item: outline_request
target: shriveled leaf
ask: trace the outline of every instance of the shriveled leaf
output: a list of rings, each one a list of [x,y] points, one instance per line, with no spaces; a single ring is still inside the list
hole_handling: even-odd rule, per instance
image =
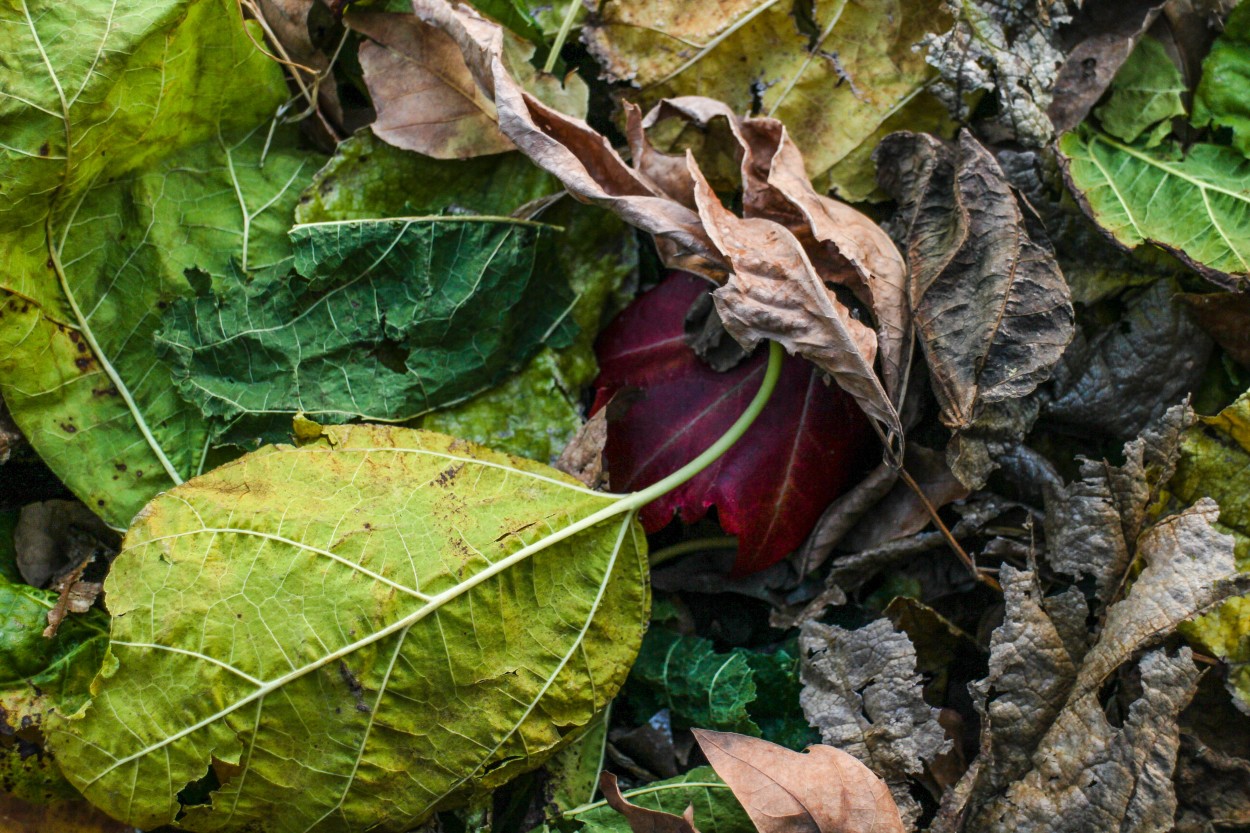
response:
[[[1179,287],[1175,280],[1165,279],[1125,299],[1125,308],[1118,320],[1079,331],[1055,369],[1048,400],[1042,410],[1049,420],[1120,439],[1133,438],[1200,383],[1213,345],[1178,298]]]
[[[84,502],[112,525],[121,528],[151,496],[200,470],[206,429],[198,410],[179,399],[156,360],[151,341],[163,306],[190,291],[185,274],[220,276],[233,260],[245,271],[264,271],[290,258],[285,232],[300,178],[314,170],[285,129],[277,130],[262,168],[268,121],[287,95],[281,70],[250,41],[234,3],[217,0],[123,1],[70,9],[51,3],[9,5],[0,15],[9,40],[0,79],[0,115],[6,126],[0,157],[0,264],[0,386],[14,418],[44,460]]]
[[[738,574],[767,567],[798,547],[829,502],[848,486],[866,450],[871,454],[871,435],[859,410],[845,393],[825,383],[819,371],[799,358],[786,358],[778,386],[758,420],[728,452],[694,479],[645,507],[640,517],[648,530],[659,530],[677,514],[688,524],[699,520],[715,505],[722,529],[739,537]],[[615,490],[637,489],[654,482],[697,455],[730,425],[757,389],[766,363],[762,353],[722,374],[709,369],[685,342],[683,324],[687,309],[710,287],[695,276],[676,274],[629,306],[605,331],[599,343],[598,405],[626,386],[643,390],[622,419],[610,423],[606,450],[611,486]]]
[[[573,296],[559,280],[545,281],[537,262],[547,243],[541,225],[504,218],[446,216],[299,225],[291,231],[297,276],[275,276],[223,286],[219,293],[175,303],[158,338],[159,355],[170,364],[180,391],[214,421],[214,436],[242,442],[256,436],[272,442],[285,436],[292,417],[298,412],[331,423],[357,418],[394,422],[413,418],[438,407],[457,403],[497,383],[523,365],[544,344],[567,346],[574,332],[566,317]]]
[[[605,771],[600,778],[600,787],[609,806],[625,817],[633,833],[699,833],[693,822],[694,808],[689,804],[680,816],[662,811],[654,810],[633,804],[622,796],[615,775]]]
[[[803,662],[803,690],[800,701],[810,722],[820,731],[823,742],[854,755],[888,784],[906,829],[913,829],[922,809],[909,792],[909,778],[921,775],[925,766],[950,746],[937,720],[938,710],[927,706],[922,696],[921,678],[916,669],[916,652],[906,634],[896,631],[888,619],[879,619],[856,631],[810,622],[803,623],[800,640]]]
[[[1159,144],[1171,130],[1170,118],[1187,114],[1181,97],[1188,91],[1180,70],[1170,59],[1162,42],[1148,35],[1141,40],[1115,77],[1107,100],[1094,110],[1105,131],[1125,142],[1134,142],[1149,131],[1145,146]]]
[[[1232,359],[1245,367],[1250,368],[1250,296],[1243,293],[1220,292],[1205,294],[1184,294],[1179,297],[1189,308],[1198,323]]]
[[[900,202],[900,236],[905,240],[910,268],[909,298],[918,338],[929,364],[931,382],[941,408],[941,421],[955,432],[975,434],[982,425],[993,428],[997,415],[986,413],[1027,396],[1048,376],[1074,334],[1074,316],[1066,283],[1046,240],[1033,240],[1025,214],[994,158],[965,130],[954,149],[928,136],[902,133],[885,140],[877,154],[882,185]],[[957,455],[948,454],[954,473],[970,487],[980,486],[986,473],[958,463]]]
[[[515,147],[498,127],[499,116],[493,103],[478,88],[455,41],[441,30],[424,24],[415,15],[353,10],[346,17],[349,26],[367,37],[360,47],[360,62],[378,117],[371,127],[375,135],[393,145],[444,160],[502,153]],[[546,104],[577,118],[586,114],[588,90],[581,78],[572,74],[564,81],[534,69],[529,60],[536,49],[508,31],[500,29],[504,63],[528,91]]]
[[[931,0],[878,0],[848,4],[822,0],[806,6],[793,0],[745,0],[696,6],[676,0],[599,0],[583,38],[609,79],[630,82],[641,89],[630,97],[646,109],[665,98],[697,95],[719,100],[738,113],[755,112],[784,122],[807,162],[807,174],[836,188],[847,182],[862,190],[866,174],[871,175],[871,150],[884,134],[877,131],[890,118],[914,124],[916,113],[932,113],[932,98],[925,88],[932,74],[922,53],[912,47],[927,35],[944,30],[951,22],[944,4]],[[855,167],[834,168],[854,156]]]
[[[702,750],[717,773],[732,789],[760,833],[902,833],[904,828],[897,809],[886,785],[853,756],[829,746],[813,745],[804,752],[795,752],[765,741],[735,734],[695,730],[694,734]]]
[[[1245,91],[1250,81],[1250,6],[1240,2],[1231,12],[1225,22],[1223,34],[1216,40],[1202,65],[1202,76],[1195,93],[1193,121],[1195,125],[1229,129],[1232,135],[1232,145],[1245,156],[1250,156],[1250,105],[1246,101]]]
[[[1042,146],[1052,137],[1052,127],[1046,113],[1064,56],[1059,43],[1058,28],[1068,21],[1067,10],[1078,4],[1063,2],[1040,4],[1001,3],[994,0],[960,0],[952,5],[957,17],[950,29],[924,40],[926,60],[938,70],[942,81],[933,88],[960,121],[968,120],[979,93],[993,94],[997,107],[980,129],[994,140],[1018,141],[1028,146]]]
[[[1071,188],[1086,212],[1122,246],[1132,249],[1149,242],[1171,252],[1213,282],[1229,289],[1243,289],[1250,277],[1250,171],[1250,161],[1231,148],[1202,143],[1192,144],[1184,154],[1170,142],[1148,149],[1127,145],[1086,125],[1061,137],[1058,145]]]
[[[696,825],[704,833],[756,833],[756,829],[731,790],[710,766],[701,766],[674,778],[658,781],[624,793],[624,797],[637,807],[679,815],[688,807],[693,806]],[[576,808],[563,814],[564,818],[577,822],[586,833],[623,833],[630,829],[625,818],[600,801]]]
[[[96,805],[142,828],[174,821],[186,829],[356,830],[407,831],[434,812],[485,794],[519,773],[539,765],[593,719],[622,683],[645,628],[648,604],[644,539],[630,512],[604,512],[615,498],[592,492],[554,470],[437,434],[373,426],[318,429],[306,422],[307,445],[267,447],[156,498],[130,532],[105,586],[113,619],[106,670],[95,680],[93,701],[49,734],[67,775]],[[178,793],[214,767],[225,770],[207,805],[180,806]]]

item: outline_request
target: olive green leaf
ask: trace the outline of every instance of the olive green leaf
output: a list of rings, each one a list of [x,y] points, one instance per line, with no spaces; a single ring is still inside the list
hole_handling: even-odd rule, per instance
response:
[[[695,826],[703,833],[756,833],[756,828],[731,790],[709,765],[694,768],[680,776],[652,783],[623,793],[624,797],[634,804],[643,808],[680,815],[689,805],[694,807]],[[579,828],[587,833],[631,833],[627,819],[608,806],[606,801],[596,801],[564,813],[563,818],[579,823]]]
[[[1094,111],[1105,131],[1126,142],[1133,142],[1149,131],[1146,146],[1158,145],[1171,131],[1170,119],[1175,116],[1184,116],[1186,111],[1182,99],[1187,89],[1179,68],[1172,62],[1160,41],[1148,35],[1141,39],[1114,78],[1106,101]]]
[[[298,225],[292,231],[296,276],[273,273],[223,286],[220,292],[174,303],[157,338],[158,353],[171,365],[179,391],[214,421],[214,441],[278,440],[287,437],[291,418],[298,412],[323,421],[340,422],[360,418],[391,423],[411,419],[440,406],[455,404],[497,383],[532,357],[542,344],[567,345],[574,333],[567,316],[573,297],[566,284],[541,266],[550,241],[542,225],[508,218],[450,215]]]
[[[438,434],[379,426],[327,427],[298,421],[303,447],[267,446],[157,497],[136,520],[105,584],[113,623],[108,654],[88,707],[51,727],[49,740],[73,785],[109,813],[144,829],[172,821],[189,830],[407,831],[434,812],[486,794],[569,743],[619,689],[641,641],[649,610],[645,537],[635,518],[638,501],[596,492],[545,466]],[[178,794],[189,784],[211,788],[204,804],[181,807]]]
[[[44,460],[79,497],[111,524],[122,528],[152,495],[195,474],[202,466],[206,432],[201,415],[177,396],[150,343],[163,306],[189,289],[185,273],[217,275],[233,259],[249,272],[281,265],[290,255],[285,233],[300,177],[313,170],[284,131],[275,136],[261,165],[269,118],[287,96],[281,70],[254,46],[230,0],[169,0],[63,4],[17,0],[0,6],[6,55],[0,67],[0,390],[16,421]]]
[[[1176,473],[1170,484],[1175,495],[1184,502],[1192,502],[1204,497],[1214,498],[1220,507],[1218,529],[1233,534],[1236,565],[1241,572],[1250,571],[1250,490],[1247,485],[1250,474],[1250,392],[1213,417],[1205,418],[1188,432],[1182,444]],[[1181,631],[1230,665],[1228,685],[1243,711],[1250,711],[1250,596],[1227,600],[1219,609],[1182,626]]]
[[[568,316],[579,328],[572,345],[555,351],[544,347],[519,373],[463,404],[442,408],[421,418],[416,426],[460,436],[545,463],[555,459],[583,422],[578,403],[578,389],[592,381],[597,372],[592,343],[604,322],[630,300],[638,259],[637,239],[623,222],[609,213],[565,198],[546,208],[537,218],[551,226],[553,256],[543,267],[555,266],[568,282],[576,297]],[[436,214],[508,215],[560,191],[558,181],[516,152],[462,160],[438,160],[393,147],[364,131],[343,142],[303,195],[296,211],[297,222],[308,223]]]
[[[1247,99],[1246,91],[1250,82],[1250,3],[1242,2],[1229,14],[1223,33],[1215,42],[1203,63],[1202,74],[1194,99],[1194,124],[1198,126],[1213,126],[1231,129],[1232,143],[1244,156],[1250,156],[1250,103]]]
[[[663,98],[697,95],[718,99],[738,113],[755,113],[780,119],[803,154],[810,178],[840,191],[844,182],[855,197],[873,194],[871,151],[885,134],[878,129],[895,116],[895,129],[925,130],[949,123],[925,87],[936,75],[916,46],[925,36],[943,31],[952,24],[947,5],[937,0],[873,0],[851,3],[840,0],[818,0],[810,4],[793,0],[739,0],[694,6],[681,0],[601,0],[582,36],[607,77],[642,88],[632,98],[646,109]],[[856,162],[831,174],[829,169],[853,156]]]
[[[1150,149],[1132,146],[1084,126],[1062,136],[1058,145],[1072,189],[1088,214],[1122,246],[1132,249],[1147,241],[1174,253],[1213,282],[1229,288],[1242,288],[1250,282],[1250,161],[1229,147],[1197,143],[1184,154],[1169,143]]]

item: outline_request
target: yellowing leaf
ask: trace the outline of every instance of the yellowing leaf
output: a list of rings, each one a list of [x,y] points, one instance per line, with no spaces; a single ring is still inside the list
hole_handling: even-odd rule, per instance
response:
[[[109,654],[90,706],[54,727],[49,736],[69,778],[94,804],[146,829],[175,820],[189,830],[407,831],[434,812],[480,796],[540,763],[576,736],[619,689],[641,640],[649,605],[644,539],[629,507],[544,466],[432,433],[374,426],[323,428],[321,436],[300,447],[266,447],[156,498],[133,526],[105,586],[113,621]],[[207,805],[181,807],[178,793],[194,783],[211,788]]]

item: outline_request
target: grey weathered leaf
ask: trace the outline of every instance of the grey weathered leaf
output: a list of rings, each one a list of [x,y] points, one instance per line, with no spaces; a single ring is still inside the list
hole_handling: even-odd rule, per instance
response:
[[[909,778],[922,774],[924,764],[950,748],[943,729],[937,722],[938,710],[926,705],[922,696],[920,675],[916,672],[916,653],[906,634],[896,631],[888,619],[879,619],[856,631],[809,621],[803,624],[800,639],[804,688],[800,700],[809,721],[820,730],[823,741],[855,756],[888,784],[906,828],[913,829],[921,808],[909,791]]]
[[[1174,279],[1164,279],[1126,299],[1126,309],[1115,321],[1079,332],[1056,365],[1048,399],[1042,413],[1050,420],[1120,439],[1133,438],[1167,409],[1199,386],[1213,344],[1177,297],[1180,288]]]
[[[1073,312],[1066,284],[1046,240],[1033,240],[1021,206],[994,158],[965,130],[953,148],[925,135],[899,133],[883,142],[877,153],[880,182],[899,202],[899,234],[905,241],[910,269],[909,298],[918,338],[929,364],[931,382],[941,408],[941,421],[958,434],[978,427],[988,407],[1024,398],[1046,379],[1074,334]],[[951,464],[960,477],[969,469]]]

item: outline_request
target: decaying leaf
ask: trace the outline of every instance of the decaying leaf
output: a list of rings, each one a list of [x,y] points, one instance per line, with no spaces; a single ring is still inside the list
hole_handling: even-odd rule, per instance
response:
[[[374,134],[392,145],[444,160],[500,153],[513,149],[513,144],[499,129],[495,105],[478,88],[455,41],[441,30],[425,25],[413,15],[353,9],[346,17],[348,25],[368,38],[360,46],[360,62],[378,117],[371,127]],[[507,69],[519,79],[527,91],[554,108],[579,118],[586,114],[588,88],[576,74],[564,80],[538,72],[529,62],[536,48],[506,30],[501,30],[503,54]]]
[[[1188,306],[1199,324],[1232,359],[1245,367],[1250,368],[1250,295],[1243,293],[1222,292],[1205,294],[1186,294],[1179,296]]]
[[[992,0],[949,0],[948,6],[955,17],[954,25],[946,32],[925,38],[926,60],[940,72],[941,82],[932,88],[962,122],[968,118],[978,93],[994,94],[998,110],[980,129],[997,140],[1018,141],[1029,146],[1044,146],[1052,136],[1052,126],[1046,114],[1065,54],[1059,49],[1057,30],[1070,19],[1068,10],[1081,4],[1065,0],[1031,3],[1003,3]]]
[[[345,133],[344,112],[333,70],[333,62],[346,36],[341,23],[335,19],[327,0],[259,0],[249,7],[263,27],[277,59],[287,71],[301,97],[304,108],[315,113],[325,139],[333,144]]]
[[[593,415],[592,415],[573,437],[552,466],[557,469],[573,476],[590,488],[597,488],[605,482],[606,476],[603,461],[604,447],[607,441],[608,431],[608,416],[613,404],[609,403]]]
[[[276,831],[339,829],[409,830],[433,812],[485,793],[545,760],[592,720],[621,685],[643,634],[649,605],[644,539],[630,511],[550,468],[436,434],[376,426],[325,428],[304,422],[302,447],[266,447],[156,498],[133,528],[105,584],[113,619],[108,656],[90,704],[49,731],[49,741],[73,784],[104,810],[144,829],[172,821],[192,831],[262,825]],[[226,767],[208,805],[181,806],[178,792],[210,771]]]
[[[1101,327],[1080,330],[1055,367],[1043,413],[1049,420],[1119,439],[1135,437],[1168,408],[1198,387],[1213,345],[1178,298],[1179,288],[1175,280],[1165,279],[1125,298],[1125,309],[1117,321]]]
[[[85,504],[116,528],[123,528],[152,495],[196,474],[203,467],[207,427],[197,409],[177,396],[151,345],[164,306],[191,292],[186,275],[221,277],[234,265],[247,274],[282,267],[291,255],[285,233],[301,179],[315,168],[288,128],[266,129],[288,92],[280,68],[256,47],[260,31],[245,32],[236,3],[223,0],[122,0],[68,11],[52,2],[20,3],[0,10],[0,24],[8,34],[0,81],[5,140],[0,152],[0,260],[5,266],[0,288],[0,387],[14,418],[45,462]]]
[[[901,833],[905,829],[887,786],[856,758],[831,746],[815,745],[800,753],[765,741],[736,734],[693,730],[700,747],[719,776],[730,786],[760,833]]]
[[[922,53],[913,48],[921,39],[950,25],[950,18],[940,0],[877,0],[848,4],[822,0],[808,5],[790,0],[740,0],[697,7],[675,0],[599,0],[583,38],[608,78],[642,88],[630,97],[646,109],[666,98],[703,96],[723,102],[736,113],[752,112],[784,121],[807,162],[807,174],[843,191],[850,185],[854,198],[867,196],[860,180],[871,174],[870,152],[884,134],[877,131],[888,121],[921,129],[944,127],[926,87],[932,73]]]
[[[1183,152],[1170,141],[1151,149],[1127,145],[1086,125],[1062,136],[1058,145],[1072,191],[1088,214],[1120,244],[1131,250],[1147,242],[1171,252],[1213,282],[1228,289],[1243,289],[1250,277],[1250,225],[1243,220],[1250,204],[1250,161],[1233,149],[1208,143],[1194,143]]]
[[[1029,394],[1048,377],[1074,334],[1074,318],[1068,288],[1046,240],[1033,240],[1025,212],[993,157],[965,130],[954,148],[926,135],[898,133],[884,141],[877,154],[881,183],[900,202],[900,236],[905,242],[911,271],[908,294],[917,335],[929,365],[931,383],[941,408],[941,420],[958,435],[996,426],[1004,409]],[[952,470],[969,487],[979,487],[990,470],[947,453]]]
[[[852,482],[867,449],[871,454],[870,431],[858,409],[845,393],[824,381],[818,369],[796,357],[786,357],[775,392],[758,419],[736,445],[695,478],[645,507],[640,516],[649,532],[664,528],[677,513],[686,524],[696,522],[715,506],[721,527],[739,539],[735,570],[739,575],[768,567],[798,547],[826,506]],[[602,371],[597,383],[597,408],[619,390],[640,389],[622,418],[608,423],[607,459],[611,485],[614,490],[637,490],[657,481],[696,456],[727,429],[753,395],[766,368],[763,351],[724,374],[705,366],[683,338],[686,312],[711,286],[693,275],[676,274],[634,302],[606,328],[597,348]]]
[[[216,441],[283,440],[296,412],[331,423],[361,418],[391,422],[412,419],[438,407],[458,403],[494,385],[523,366],[543,345],[564,346],[571,342],[574,326],[566,319],[573,297],[558,275],[536,267],[549,242],[541,225],[507,218],[467,216],[439,216],[371,221],[347,221],[296,226],[291,232],[296,274],[225,283],[219,292],[173,304],[156,344],[183,395],[211,418]]]
[[[662,811],[650,809],[631,803],[622,796],[615,775],[605,771],[600,778],[599,785],[609,806],[625,817],[633,833],[700,833],[694,824],[694,808],[691,803],[680,816]]]
[[[116,541],[116,536],[82,502],[65,500],[53,500],[24,505],[13,533],[13,542],[16,553],[16,565],[26,583],[34,587],[48,587],[55,577],[73,568],[90,556],[98,541]]]
[[[943,729],[937,722],[938,710],[927,706],[921,694],[921,678],[916,669],[916,653],[906,634],[896,631],[888,619],[879,619],[860,629],[851,631],[810,621],[803,624],[800,639],[803,663],[802,678],[804,686],[800,701],[809,721],[820,731],[823,742],[851,754],[887,782],[906,829],[913,829],[922,809],[909,792],[909,778],[922,774],[925,764],[950,748]]]
[[[701,766],[674,778],[653,782],[644,787],[626,792],[623,797],[635,806],[678,816],[687,808],[693,806],[697,828],[704,833],[757,833],[756,829],[729,787],[719,778],[711,767]],[[585,833],[625,833],[630,829],[625,817],[606,806],[606,802],[595,802],[575,808],[562,814],[562,818],[577,822]]]

